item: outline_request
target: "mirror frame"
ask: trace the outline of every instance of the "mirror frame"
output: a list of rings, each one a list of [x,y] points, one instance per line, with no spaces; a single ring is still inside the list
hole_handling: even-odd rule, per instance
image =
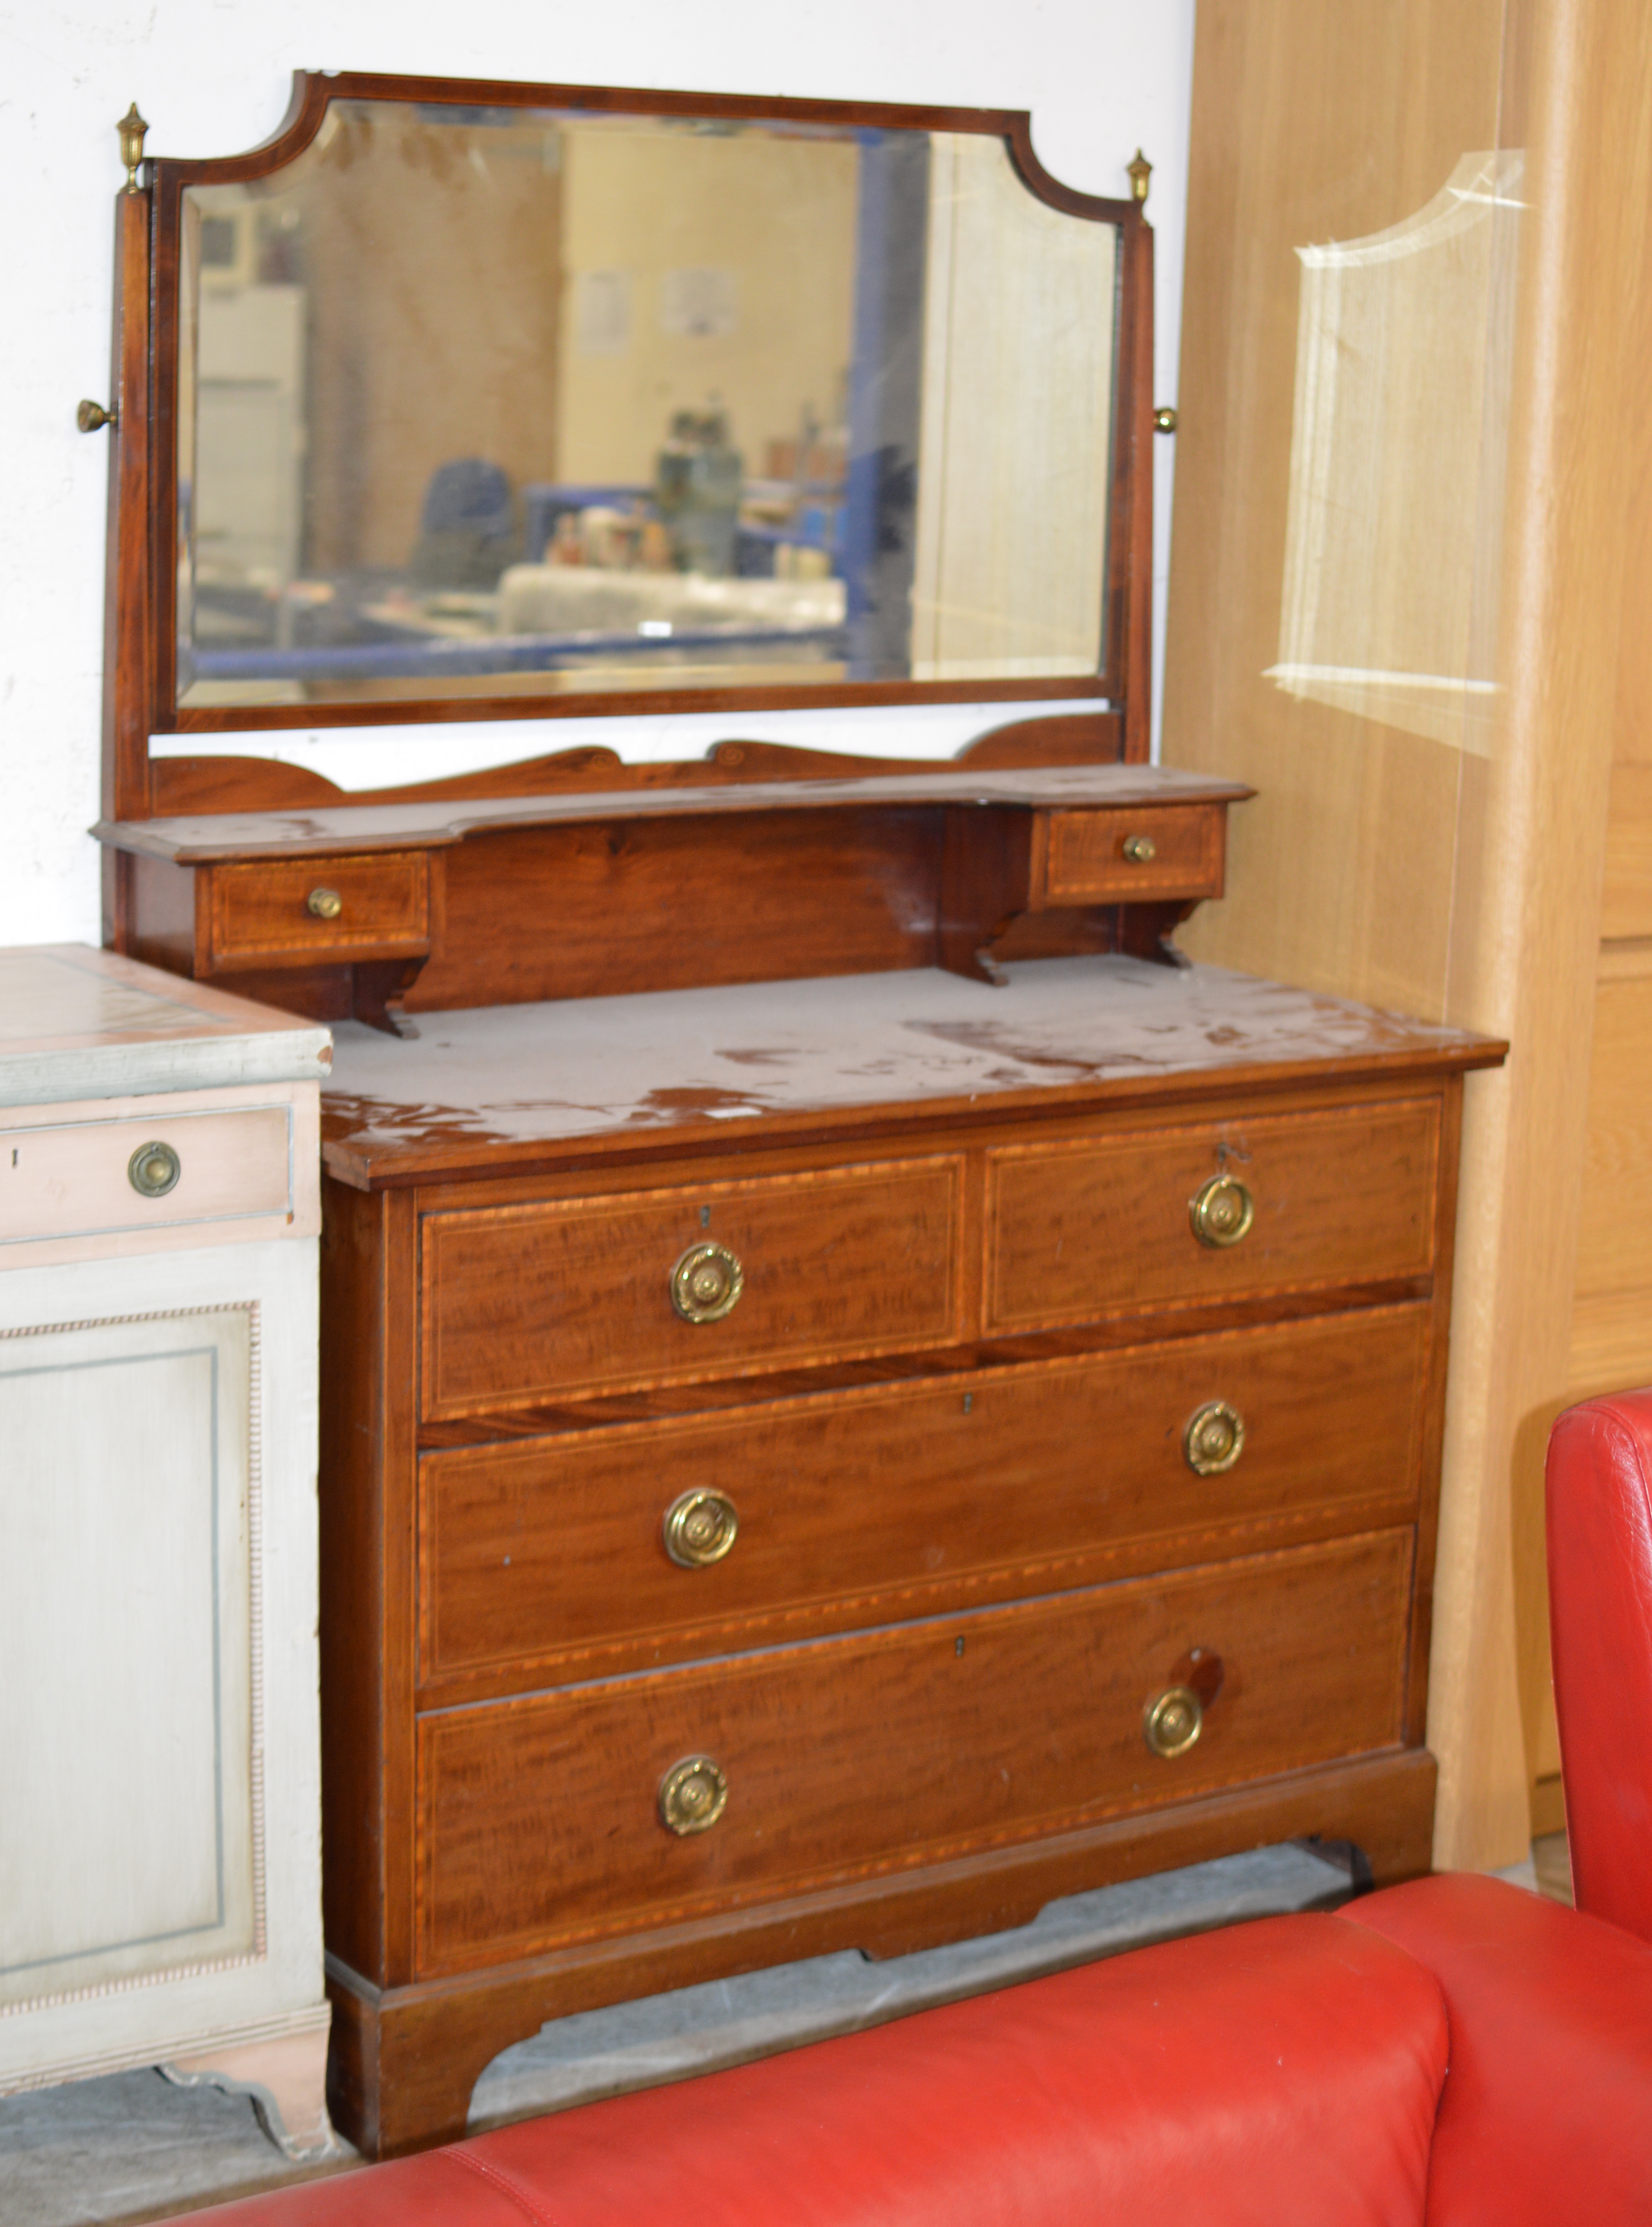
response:
[[[150,735],[628,716],[903,704],[1100,699],[1122,718],[1125,759],[1145,762],[1148,755],[1151,533],[1152,236],[1139,199],[1102,199],[1067,188],[1045,170],[1032,150],[1029,112],[363,73],[296,71],[288,114],[268,140],[243,155],[202,160],[149,159],[117,201],[114,386],[118,412],[112,462],[105,638],[105,817],[137,820],[150,815]],[[277,172],[314,141],[334,100],[501,108],[557,108],[712,119],[787,120],[839,125],[981,134],[1002,139],[1022,183],[1043,202],[1078,218],[1120,227],[1119,316],[1103,667],[1096,674],[993,681],[886,681],[780,686],[686,685],[661,689],[387,699],[384,702],[180,707],[175,704],[176,439],[182,194],[191,186],[244,182]]]

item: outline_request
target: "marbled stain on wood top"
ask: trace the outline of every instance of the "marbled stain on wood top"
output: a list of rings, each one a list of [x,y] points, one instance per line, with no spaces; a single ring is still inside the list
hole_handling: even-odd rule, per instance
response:
[[[667,1130],[683,1144],[760,1120],[771,1131],[909,1107],[918,1112],[1125,1101],[1206,1077],[1232,1083],[1398,1070],[1431,1071],[1496,1064],[1504,1049],[1489,1039],[1207,967],[1177,970],[1112,955],[1023,963],[998,989],[934,970],[681,991],[421,1015],[419,1040],[402,1043],[349,1023],[338,1028],[334,1082],[325,1098],[325,1159],[335,1172],[355,1183],[406,1181],[418,1173],[507,1166],[526,1149]]]

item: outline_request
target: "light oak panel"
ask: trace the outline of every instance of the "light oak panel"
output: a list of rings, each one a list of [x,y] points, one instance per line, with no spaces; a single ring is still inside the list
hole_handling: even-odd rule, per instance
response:
[[[1652,68],[1652,22],[1593,0],[1316,8],[1304,0],[1210,0],[1199,12],[1164,757],[1193,767],[1214,756],[1260,792],[1234,829],[1228,901],[1186,936],[1199,954],[1495,1030],[1516,1046],[1507,1075],[1470,1086],[1429,1724],[1441,1769],[1437,1860],[1450,1865],[1506,1864],[1525,1848],[1533,1764],[1545,1754],[1546,1620],[1540,1592],[1541,1456],[1547,1417],[1564,1396],[1585,1145],[1582,1092],[1601,903],[1609,766],[1624,733],[1645,734],[1645,610],[1652,601],[1644,502],[1651,162],[1641,93]],[[1279,692],[1266,677],[1278,637],[1296,375],[1298,246],[1368,237],[1423,207],[1468,151],[1500,150],[1524,156],[1507,454],[1483,451],[1485,515],[1502,519],[1500,564],[1479,553],[1499,613],[1496,709],[1481,754]]]

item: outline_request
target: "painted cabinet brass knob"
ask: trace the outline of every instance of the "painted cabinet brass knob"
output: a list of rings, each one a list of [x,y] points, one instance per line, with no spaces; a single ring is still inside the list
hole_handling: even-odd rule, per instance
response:
[[[679,1317],[692,1324],[711,1323],[725,1318],[737,1303],[743,1287],[743,1269],[736,1254],[723,1246],[708,1241],[697,1244],[684,1253],[671,1272],[670,1286],[673,1304]]]
[[[325,887],[317,887],[310,891],[306,901],[307,910],[315,917],[329,921],[338,918],[341,913],[343,903],[341,893],[335,890]]]
[[[156,1198],[170,1193],[181,1177],[181,1159],[174,1148],[163,1141],[152,1141],[141,1145],[128,1160],[128,1177],[132,1188],[144,1197]]]
[[[1147,1746],[1156,1756],[1170,1760],[1186,1752],[1198,1741],[1202,1726],[1202,1706],[1199,1697],[1190,1687],[1177,1685],[1164,1690],[1149,1702],[1144,1713],[1144,1735]]]
[[[728,1797],[728,1784],[723,1771],[711,1758],[702,1756],[686,1759],[672,1768],[660,1784],[658,1809],[662,1822],[673,1833],[683,1837],[707,1830],[722,1816]]]
[[[668,1556],[681,1567],[698,1568],[715,1564],[729,1554],[738,1534],[738,1515],[733,1502],[722,1493],[706,1489],[683,1492],[670,1504],[664,1520],[664,1541]]]
[[[1239,1243],[1251,1229],[1254,1216],[1253,1200],[1247,1186],[1236,1177],[1224,1173],[1212,1177],[1202,1185],[1190,1203],[1190,1216],[1194,1235],[1202,1244],[1213,1248],[1224,1248]]]
[[[1240,1413],[1228,1403],[1215,1400],[1201,1406],[1188,1421],[1183,1436],[1184,1455],[1190,1467],[1199,1476],[1212,1476],[1231,1470],[1239,1459],[1245,1444],[1245,1423]]]
[[[1123,858],[1129,863],[1144,865],[1152,862],[1157,854],[1157,846],[1153,838],[1145,834],[1133,834],[1125,837],[1121,846]]]

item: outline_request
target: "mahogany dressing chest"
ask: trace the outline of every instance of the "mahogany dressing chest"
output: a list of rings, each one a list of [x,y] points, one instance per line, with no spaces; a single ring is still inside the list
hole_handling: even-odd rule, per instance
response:
[[[324,1905],[336,2122],[374,2154],[456,2134],[482,2066],[552,2015],[842,1946],[880,1955],[1024,1921],[1057,1894],[1298,1835],[1355,1842],[1380,1879],[1428,1867],[1435,1772],[1423,1738],[1462,1078],[1502,1053],[1483,1039],[1180,961],[1175,925],[1223,887],[1227,812],[1247,790],[1147,765],[1151,244],[1141,202],[1077,195],[1040,170],[1022,117],[416,80],[302,77],[282,135],[227,162],[140,163],[120,200],[105,844],[109,941],[144,960],[332,1023],[337,1051],[323,1110],[320,1496]],[[389,398],[409,359],[376,316],[370,190],[387,144],[405,232],[430,193],[482,172],[561,227],[563,452],[491,479],[479,457],[410,499],[367,474],[349,541],[321,469],[335,354]],[[651,324],[582,239],[580,210],[637,125],[641,177],[692,208],[703,163],[743,163],[752,212],[808,175],[819,290],[840,263],[845,395],[835,427],[811,387],[789,443],[699,405],[635,439],[628,478],[578,418],[584,362],[741,333],[764,242],[678,247]],[[667,763],[554,737],[565,713],[710,711],[741,735],[781,710],[989,705],[950,758],[756,740]],[[310,333],[304,441],[262,511],[222,460],[236,347],[303,316]],[[451,731],[450,769],[398,783],[339,781],[340,752],[400,726],[410,750]],[[1032,255],[1067,306],[1090,288],[1101,351],[1068,313],[1043,334],[1033,293],[992,309]],[[489,233],[455,271],[505,270]]]

